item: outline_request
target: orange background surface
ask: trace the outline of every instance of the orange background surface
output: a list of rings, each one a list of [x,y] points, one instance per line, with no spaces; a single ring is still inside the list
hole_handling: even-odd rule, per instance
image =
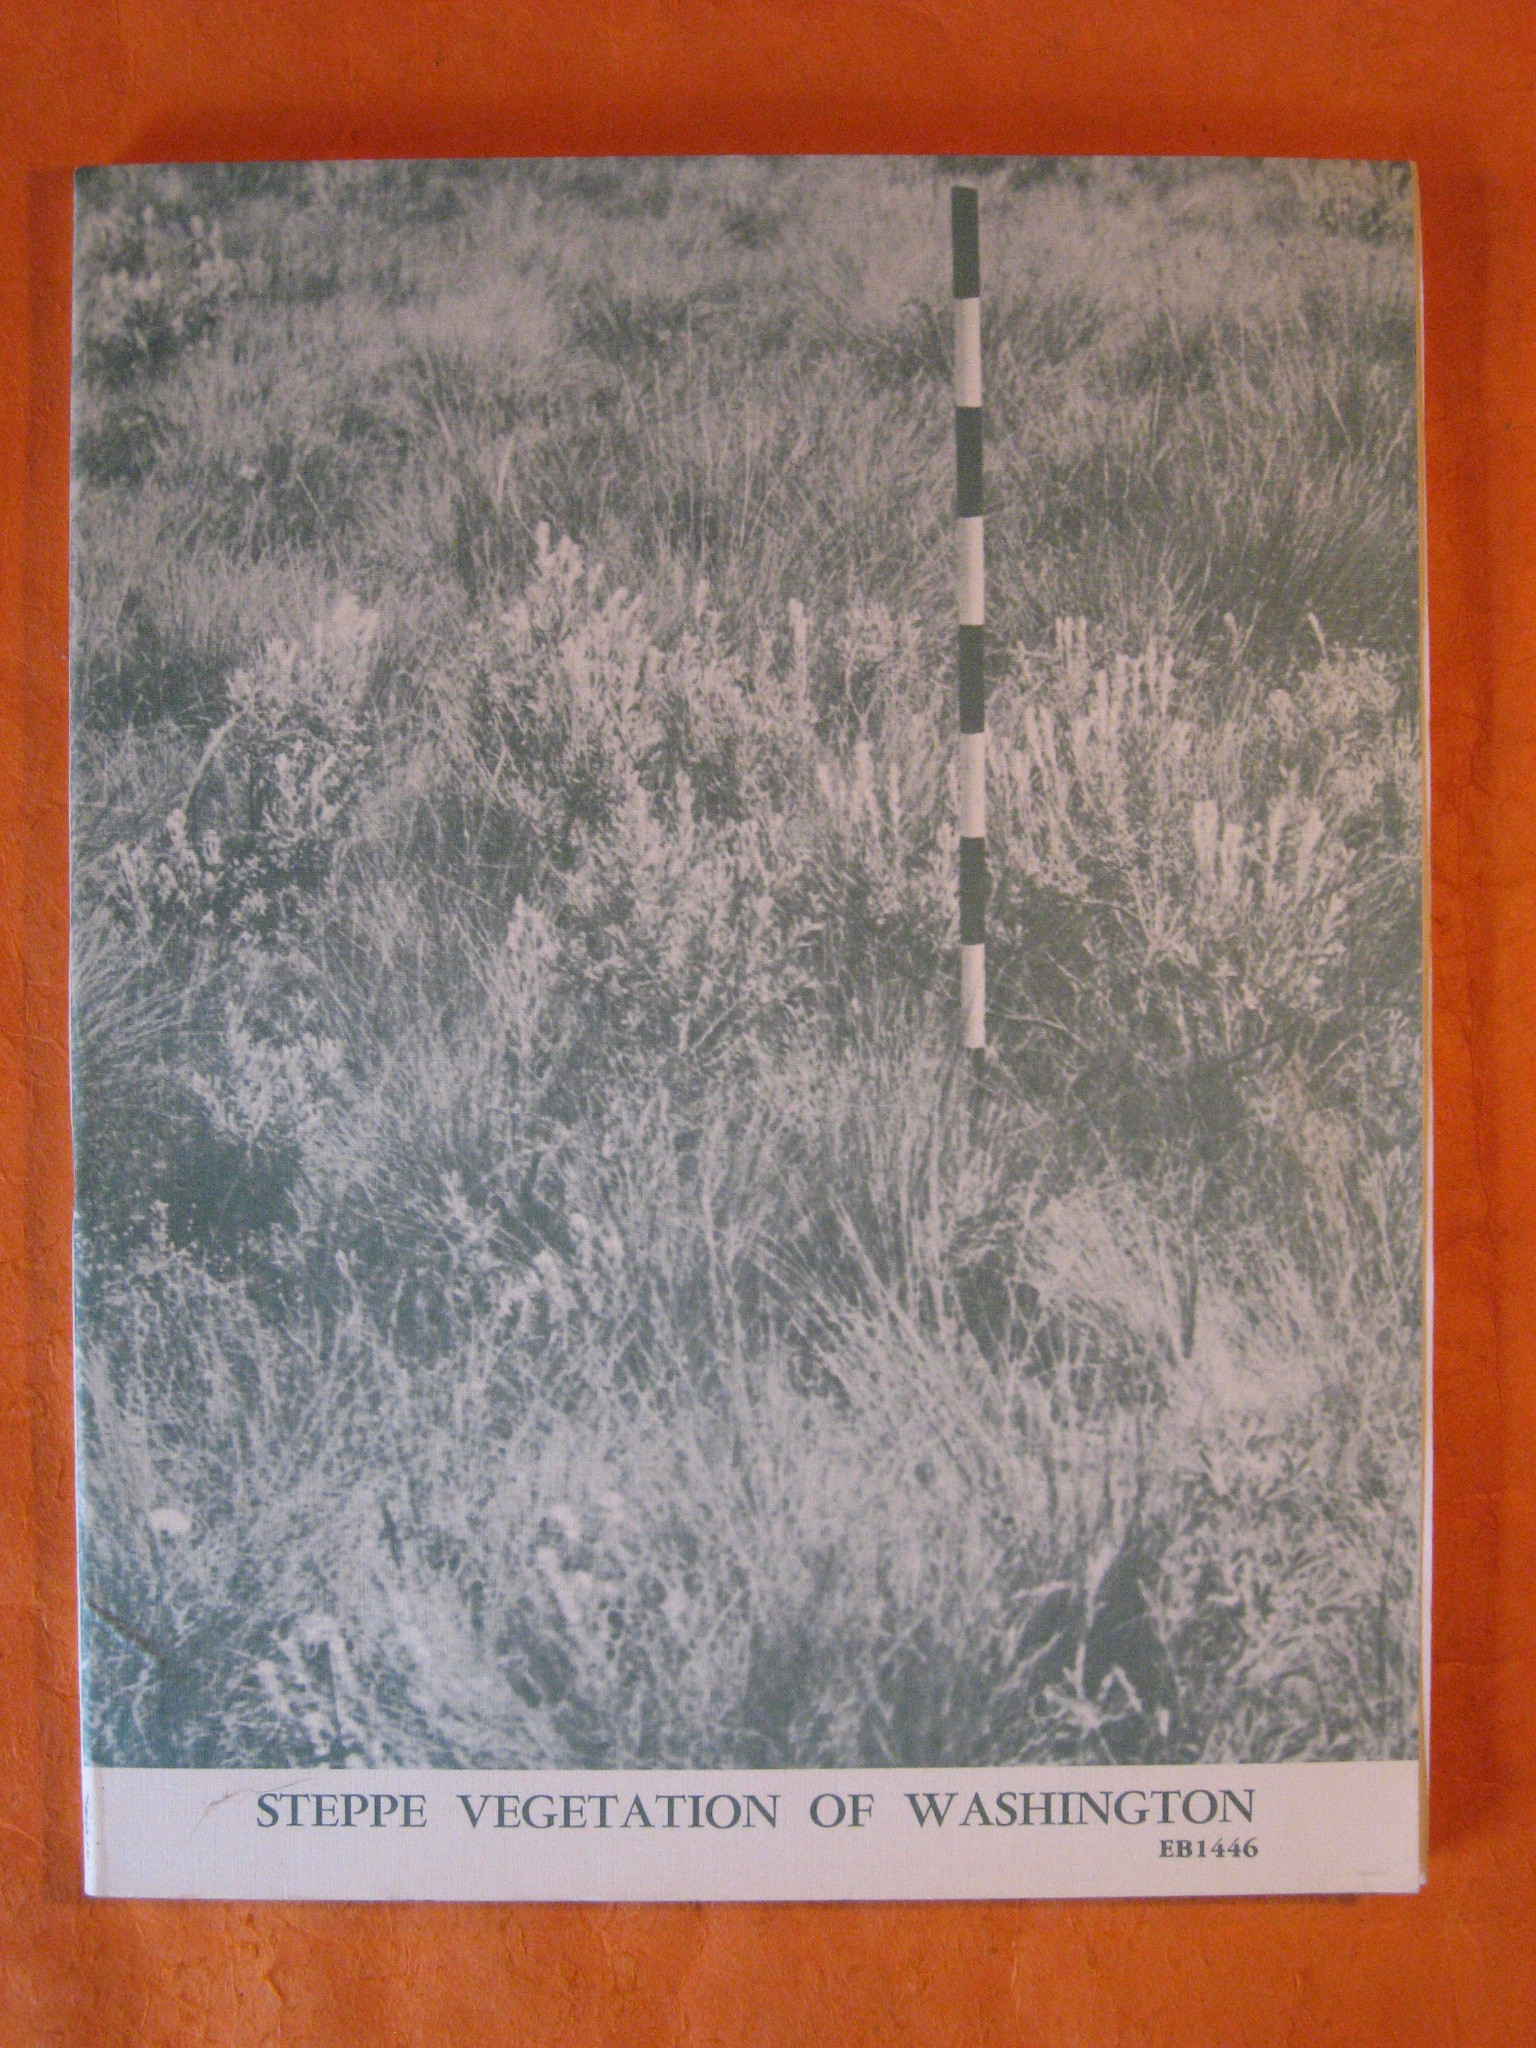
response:
[[[13,2044],[977,2042],[1110,2043],[1536,2042],[1536,613],[1536,9],[1526,0],[1452,7],[1439,0],[1022,0],[759,0],[397,0],[264,0],[0,0],[0,2041]],[[913,1907],[244,1907],[85,1902],[80,1893],[69,1370],[69,1167],[66,1044],[66,593],[70,167],[146,159],[720,150],[1147,152],[1413,157],[1420,164],[1426,278],[1428,554],[1432,659],[1436,1351],[1433,1756],[1430,1883],[1419,1898]]]

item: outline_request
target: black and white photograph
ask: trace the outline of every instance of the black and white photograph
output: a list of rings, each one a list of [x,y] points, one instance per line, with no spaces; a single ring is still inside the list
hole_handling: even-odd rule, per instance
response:
[[[1423,697],[1416,200],[1407,165],[1210,159],[643,159],[115,167],[76,179],[71,614],[72,1055],[81,1668],[86,1771],[475,1787],[479,1773],[768,1788],[775,1772],[844,1783],[1063,1785],[1175,1786],[1243,1789],[1261,1766],[1420,1766],[1426,1435]]]

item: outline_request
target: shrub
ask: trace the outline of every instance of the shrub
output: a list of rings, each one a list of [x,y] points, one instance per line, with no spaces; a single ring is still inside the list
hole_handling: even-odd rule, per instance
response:
[[[990,780],[992,1055],[979,1093],[954,1045],[955,848],[947,536],[951,480],[932,178],[918,167],[600,166],[194,177],[82,191],[82,412],[135,404],[83,460],[76,579],[75,945],[84,1571],[94,1755],[122,1762],[795,1763],[1409,1754],[1414,1743],[1420,1242],[1419,805],[1411,402],[1400,193],[1219,167],[984,170],[1001,253],[988,303],[990,571],[996,596]],[[1209,235],[1257,253],[1212,282]]]

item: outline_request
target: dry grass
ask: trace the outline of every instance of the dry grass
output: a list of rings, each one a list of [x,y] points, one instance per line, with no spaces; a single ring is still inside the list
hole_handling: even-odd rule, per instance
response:
[[[89,1747],[98,1762],[762,1763],[1410,1755],[1416,1742],[1420,1286],[1419,793],[1411,248],[1402,192],[1388,175],[1210,167],[986,167],[994,758],[993,1063],[978,1102],[955,1055],[944,174],[924,165],[745,165],[128,173],[84,189],[80,267],[74,794],[80,1415]],[[1112,1591],[1135,1628],[1104,1654]]]

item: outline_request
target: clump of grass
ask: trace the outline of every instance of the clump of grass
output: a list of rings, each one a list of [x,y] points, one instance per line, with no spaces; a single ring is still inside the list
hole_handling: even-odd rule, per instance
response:
[[[986,171],[995,551],[993,1062],[978,1100],[954,1051],[952,820],[941,182],[919,165],[142,173],[85,194],[74,665],[79,1357],[88,1742],[98,1762],[789,1763],[1411,1754],[1416,1730],[1419,1253],[1418,768],[1408,229],[1389,180],[1302,185],[1260,169]],[[139,306],[146,202],[169,256]]]

